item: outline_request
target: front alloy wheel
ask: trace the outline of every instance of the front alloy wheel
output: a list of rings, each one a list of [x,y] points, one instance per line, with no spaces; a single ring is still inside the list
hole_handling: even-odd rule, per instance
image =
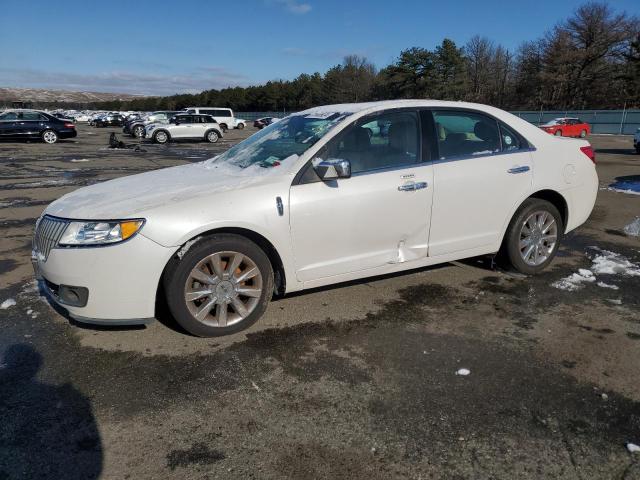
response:
[[[172,313],[180,325],[192,334],[205,337],[225,335],[243,330],[259,319],[265,310],[273,292],[273,272],[269,259],[261,248],[246,238],[237,235],[220,234],[198,241],[171,264],[165,273],[164,281],[168,304]]]
[[[134,136],[137,138],[142,138],[144,133],[144,127],[142,126],[135,126],[133,130]]]
[[[158,131],[160,132],[156,132],[153,138],[156,143],[163,144],[167,143],[167,142],[169,138],[167,133],[163,131]]]

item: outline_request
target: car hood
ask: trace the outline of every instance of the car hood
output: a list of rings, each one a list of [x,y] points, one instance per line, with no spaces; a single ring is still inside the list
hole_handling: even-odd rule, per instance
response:
[[[272,168],[261,168],[241,170],[236,167],[212,166],[206,162],[162,169],[112,180],[79,189],[64,196],[49,205],[44,213],[64,218],[89,220],[96,219],[117,219],[142,217],[154,210],[203,197],[209,198],[222,192],[244,188],[255,184],[269,182],[268,178],[282,177]]]

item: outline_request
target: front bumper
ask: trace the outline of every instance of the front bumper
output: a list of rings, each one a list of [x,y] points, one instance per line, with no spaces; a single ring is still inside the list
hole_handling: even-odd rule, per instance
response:
[[[81,322],[116,325],[147,323],[154,318],[157,290],[163,270],[176,248],[166,248],[139,234],[131,239],[120,244],[102,247],[58,248],[52,249],[46,261],[34,255],[32,259],[37,277],[43,280],[43,284],[53,301],[65,308],[73,318]],[[74,306],[63,300],[57,290],[61,286],[71,286],[71,288],[86,288],[88,292],[85,306]]]

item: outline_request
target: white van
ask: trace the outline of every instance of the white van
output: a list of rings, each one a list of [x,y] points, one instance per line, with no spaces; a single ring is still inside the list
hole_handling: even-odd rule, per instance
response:
[[[191,107],[183,109],[187,112],[185,113],[196,114],[201,114],[213,116],[223,130],[232,129],[236,127],[236,122],[233,110],[229,108],[207,107]]]

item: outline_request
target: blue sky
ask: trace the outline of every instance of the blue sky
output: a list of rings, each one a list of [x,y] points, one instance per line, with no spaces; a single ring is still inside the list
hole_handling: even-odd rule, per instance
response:
[[[378,0],[196,0],[80,1],[0,0],[0,86],[63,89],[145,94],[171,94],[237,85],[250,85],[277,78],[290,79],[301,73],[323,72],[350,53],[365,55],[380,68],[394,60],[402,49],[414,46],[432,48],[447,36],[460,45],[477,33],[514,50],[523,41],[537,38],[561,19],[566,18],[583,2],[576,0],[480,1]],[[638,14],[638,0],[611,0],[610,4],[616,9]]]

